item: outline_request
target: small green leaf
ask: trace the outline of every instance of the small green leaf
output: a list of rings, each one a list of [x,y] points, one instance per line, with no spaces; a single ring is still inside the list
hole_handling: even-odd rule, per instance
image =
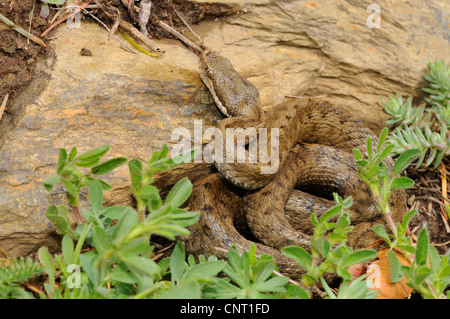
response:
[[[390,245],[391,245],[391,241],[388,234],[387,233],[385,227],[383,225],[379,224],[380,225],[376,225],[373,229],[374,232],[383,239]]]
[[[441,259],[437,250],[433,245],[429,245],[428,250],[429,248],[429,254],[430,258],[429,259],[430,263],[430,267],[433,273],[437,274],[438,273],[441,262]]]
[[[388,128],[384,127],[386,128],[383,128],[380,134],[379,140],[377,148],[377,154],[380,151],[388,135]]]
[[[388,144],[381,152],[382,153],[377,153],[372,161],[372,165],[374,166],[380,164],[392,151],[395,147],[396,146],[392,144]]]
[[[426,228],[422,228],[419,232],[417,241],[416,250],[416,257],[415,262],[416,260],[417,265],[421,266],[422,265],[426,265],[427,258],[428,254],[428,246],[429,242],[427,229]]]
[[[134,284],[138,282],[138,278],[133,274],[125,271],[119,267],[115,267],[109,276],[111,280],[127,284]]]
[[[321,216],[320,221],[320,223],[324,223],[328,221],[335,216],[342,212],[342,205],[336,205],[331,208]]]
[[[170,261],[171,279],[173,283],[178,281],[181,277],[184,271],[185,267],[185,252],[183,244],[181,242],[177,242],[171,254]]]
[[[431,270],[425,265],[421,265],[423,266],[418,266],[418,267],[415,274],[414,282],[416,286],[418,286],[431,274]]]
[[[367,151],[370,158],[373,154],[373,148],[372,141],[371,137],[368,137],[367,140]]]
[[[134,272],[143,276],[146,276],[151,277],[156,274],[159,270],[159,268],[157,264],[151,259],[146,257],[138,256],[127,256],[124,260],[133,272]]]
[[[414,149],[410,149],[405,151],[396,159],[393,170],[393,175],[395,176],[399,174],[412,162],[418,157],[420,156],[421,152],[420,150]]]
[[[150,200],[155,200],[160,199],[159,191],[158,190],[155,186],[151,185],[145,185],[141,187],[140,187],[136,193],[136,195],[140,198],[146,203]]]
[[[100,284],[101,278],[101,274],[99,270],[99,266],[97,257],[97,253],[94,251],[90,251],[79,255],[79,259],[80,263],[84,271],[87,275],[89,279],[94,286],[98,286]]]
[[[417,212],[417,210],[415,209],[413,210],[412,210],[407,214],[404,217],[402,222],[402,226],[404,230],[406,230],[409,224],[409,223],[413,217],[414,217]]]
[[[128,162],[128,166],[129,168],[131,181],[134,188],[137,188],[140,184],[142,180],[143,175],[142,168],[142,163],[141,161],[137,159],[133,159]]]
[[[293,297],[299,299],[309,299],[311,298],[308,292],[304,289],[295,285],[291,284],[287,284],[286,287],[286,291],[289,297]]]
[[[128,210],[132,210],[130,207],[126,206],[110,206],[101,210],[98,214],[100,216],[104,216],[113,219],[120,219],[123,214]]]
[[[109,144],[102,146],[86,152],[75,158],[75,165],[82,167],[88,167],[93,166],[97,164],[100,158],[106,154],[110,148]]]
[[[356,160],[362,160],[363,158],[363,156],[359,149],[355,148],[354,147],[353,151],[355,159]]]
[[[73,241],[71,237],[67,235],[65,235],[62,240],[62,252],[64,259],[67,264],[70,264],[72,260],[74,250],[74,246]]]
[[[74,146],[71,150],[70,154],[69,155],[68,160],[71,161],[74,159],[77,154],[77,148],[75,147]]]
[[[175,185],[171,190],[167,196],[165,202],[165,204],[170,204],[174,207],[178,207],[188,199],[191,193],[192,189],[192,184],[188,178],[184,178]]]
[[[139,217],[137,212],[132,209],[127,209],[119,220],[117,224],[114,229],[113,236],[112,236],[116,241],[120,241],[123,237],[127,236],[132,228],[139,224]]]
[[[59,183],[61,181],[61,177],[58,175],[50,175],[43,183],[43,184],[45,188],[48,192],[51,192],[55,184]]]
[[[91,170],[92,174],[97,175],[102,175],[107,173],[119,167],[127,162],[127,158],[123,157],[118,157],[106,161],[98,165],[94,166]]]
[[[286,256],[296,261],[303,269],[307,271],[311,268],[312,264],[312,258],[310,254],[304,249],[300,247],[296,246],[289,246],[281,249],[282,253]]]
[[[317,214],[316,213],[312,213],[311,216],[311,222],[314,227],[317,227],[319,225],[319,221],[317,217]]]
[[[181,281],[186,281],[191,279],[195,280],[202,279],[208,279],[212,278],[218,274],[226,266],[226,262],[222,261],[215,261],[211,262],[208,262],[196,265],[186,270],[181,279]]]
[[[76,198],[79,196],[77,186],[75,185],[71,182],[63,178],[63,179],[60,181],[66,190],[66,192],[67,192],[75,198]]]
[[[191,281],[181,286],[176,286],[160,295],[156,296],[159,298],[168,299],[200,299],[202,294],[201,292],[201,288],[199,283],[195,281]]]
[[[103,196],[102,187],[99,181],[95,179],[93,179],[90,184],[89,189],[89,200],[91,204],[92,209],[94,212],[98,212],[101,208],[103,203]]]
[[[411,188],[413,187],[415,182],[411,179],[407,177],[399,177],[397,178],[391,182],[390,189],[406,189]]]
[[[387,253],[387,257],[389,268],[390,279],[391,283],[395,283],[399,281],[403,278],[403,273],[401,269],[401,264],[396,254],[392,251],[388,251]]]
[[[369,249],[362,249],[354,252],[344,258],[343,263],[344,266],[349,266],[365,262],[373,259],[377,257],[377,253],[375,250]]]
[[[169,147],[168,146],[166,143],[164,143],[161,149],[158,160],[165,159],[167,156],[169,151]]]
[[[48,251],[47,247],[43,247],[39,249],[38,254],[39,259],[42,265],[43,265],[48,276],[49,283],[46,285],[46,289],[49,294],[52,295],[54,294],[55,284],[55,279],[56,271],[55,264],[53,258]]]
[[[60,152],[57,165],[57,174],[61,174],[60,173],[66,163],[67,157],[67,153],[65,149],[61,148],[60,151]]]
[[[61,234],[65,234],[67,233],[70,226],[70,223],[67,217],[67,211],[64,207],[58,208],[54,205],[52,205],[48,207],[45,215],[55,226],[57,233]],[[60,211],[62,211],[65,210],[66,214],[61,214]]]
[[[101,227],[98,226],[93,229],[92,238],[94,247],[100,252],[106,251],[109,248],[111,240],[106,231]]]

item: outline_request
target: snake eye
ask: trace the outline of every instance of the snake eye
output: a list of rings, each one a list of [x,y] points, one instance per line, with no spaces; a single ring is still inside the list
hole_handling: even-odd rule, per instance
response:
[[[212,70],[208,68],[207,73],[210,77],[211,76],[213,75],[213,71]]]

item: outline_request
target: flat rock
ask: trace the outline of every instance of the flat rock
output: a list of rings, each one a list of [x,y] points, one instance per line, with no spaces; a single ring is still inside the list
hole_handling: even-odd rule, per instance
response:
[[[0,247],[10,255],[25,255],[35,252],[42,244],[56,249],[58,241],[44,215],[49,204],[65,204],[63,188],[57,188],[49,195],[41,184],[55,169],[59,148],[71,149],[75,145],[81,152],[106,144],[112,145],[107,158],[120,155],[145,160],[165,142],[176,143],[170,137],[176,127],[192,128],[193,119],[202,119],[204,127],[214,125],[221,118],[198,75],[198,57],[175,40],[159,40],[158,45],[166,51],[160,59],[126,52],[116,40],[108,40],[108,33],[97,24],[83,23],[80,29],[73,29],[50,42],[54,52],[39,63],[38,75],[29,88],[7,106],[13,117],[4,117],[0,125]],[[203,39],[207,47],[230,59],[238,71],[256,85],[260,91],[263,105],[267,108],[284,100],[289,96],[323,96],[327,100],[352,112],[375,131],[381,129],[386,118],[380,101],[397,92],[420,98],[428,61],[444,58],[449,64],[450,38],[447,18],[450,12],[450,3],[443,1],[378,1],[381,12],[380,28],[368,28],[367,5],[357,1],[270,1],[216,0],[216,4],[223,4],[240,13],[217,21],[207,21],[192,27]],[[108,204],[131,203],[128,189],[129,179],[125,166],[106,176],[114,188],[105,195]],[[92,56],[80,56],[82,48],[90,49]],[[66,26],[61,26],[55,33],[63,33]],[[206,4],[204,0],[194,0],[198,4]]]

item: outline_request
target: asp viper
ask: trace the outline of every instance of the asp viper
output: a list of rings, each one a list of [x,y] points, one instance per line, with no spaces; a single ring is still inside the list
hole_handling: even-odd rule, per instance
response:
[[[185,242],[186,250],[194,254],[213,255],[225,259],[227,250],[234,244],[240,251],[248,251],[251,241],[255,242],[257,254],[268,253],[274,256],[281,272],[295,278],[300,276],[302,272],[298,265],[280,253],[279,249],[288,245],[297,245],[309,250],[312,231],[309,214],[316,212],[319,216],[333,206],[333,202],[305,192],[309,190],[312,194],[337,192],[343,198],[353,196],[350,218],[354,229],[349,235],[348,243],[355,248],[369,246],[379,239],[371,230],[376,224],[386,223],[384,215],[377,210],[374,199],[368,186],[360,179],[352,152],[353,148],[358,148],[363,154],[367,154],[366,139],[371,136],[375,150],[379,139],[356,118],[344,110],[323,102],[291,100],[264,111],[260,104],[259,93],[254,85],[237,73],[229,60],[216,54],[206,51],[200,57],[200,75],[220,111],[226,116],[218,125],[224,137],[226,128],[258,128],[278,129],[279,137],[274,144],[270,139],[268,148],[278,147],[278,170],[271,170],[270,164],[260,161],[243,163],[222,161],[215,162],[218,173],[207,175],[195,181],[189,204],[190,209],[201,211],[200,221],[191,227],[191,235]],[[407,211],[405,190],[394,190],[389,202],[394,221],[400,221]],[[235,139],[223,143],[224,154],[235,147]],[[393,159],[387,158],[384,162],[389,169],[393,169]],[[247,144],[258,143],[255,139],[247,139]],[[244,150],[249,155],[250,146]]]

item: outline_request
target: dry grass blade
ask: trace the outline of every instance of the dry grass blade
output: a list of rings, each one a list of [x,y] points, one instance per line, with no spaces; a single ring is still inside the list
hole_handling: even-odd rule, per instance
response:
[[[0,106],[0,121],[2,118],[3,114],[6,107],[7,102],[9,97],[9,94],[7,93],[4,98],[1,105]]]
[[[110,33],[110,30],[106,24],[101,21],[101,20],[91,13],[84,9],[83,10],[84,13],[89,15],[95,20],[99,23]],[[123,48],[127,51],[131,53],[137,54],[138,52],[131,48],[127,46],[123,42],[117,35],[113,35],[119,42]]]
[[[148,51],[144,49],[136,43],[129,37],[123,32],[119,30],[119,33],[134,47],[139,51],[149,56],[153,57],[157,57],[161,56],[160,54],[148,52]]]
[[[200,53],[202,53],[204,50],[196,44],[190,40],[188,38],[165,23],[161,21],[159,22],[159,26],[176,37],[187,45],[194,49]]]
[[[121,19],[120,14],[120,13],[119,9],[115,8],[117,11],[117,17],[115,22],[110,31],[109,38],[113,35],[114,35],[120,24]]]
[[[0,20],[6,24],[9,27],[27,38],[40,45],[45,47],[46,46],[42,39],[39,38],[29,32],[18,26],[13,22],[8,19],[3,15],[0,12]]]
[[[195,33],[190,26],[185,20],[182,16],[172,5],[172,8],[174,12],[175,12],[178,17],[189,30],[200,42],[200,45],[203,46],[204,44],[203,40],[200,37],[200,36]]]
[[[136,38],[142,42],[152,50],[156,52],[163,53],[164,51],[157,46],[156,43],[151,40],[146,36],[143,34],[130,23],[127,22],[121,19],[120,23],[120,27],[124,29],[129,32],[132,36]]]

